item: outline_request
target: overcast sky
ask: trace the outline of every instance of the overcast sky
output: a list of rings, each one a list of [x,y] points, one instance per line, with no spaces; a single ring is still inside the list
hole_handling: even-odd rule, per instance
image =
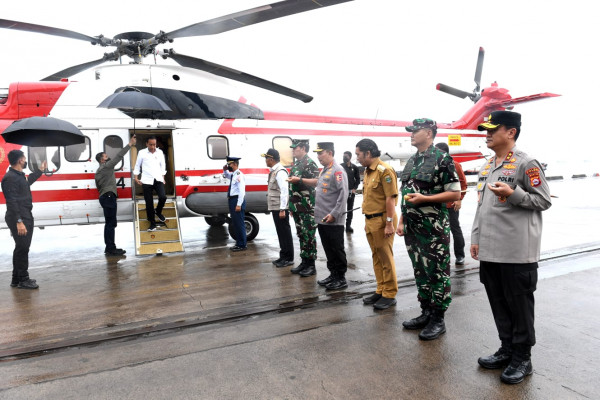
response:
[[[599,172],[597,150],[600,146],[597,124],[598,108],[596,94],[600,92],[598,44],[600,30],[593,1],[442,1],[357,0],[351,2],[243,28],[218,35],[178,39],[167,46],[183,54],[198,57],[250,73],[314,96],[315,100],[308,104],[240,84],[241,92],[263,109],[306,113],[404,120],[424,116],[448,123],[462,116],[472,103],[435,90],[436,83],[441,82],[470,92],[476,86],[473,80],[478,49],[481,45],[486,51],[482,80],[483,89],[495,81],[516,97],[545,92],[558,93],[561,97],[518,106],[513,110],[523,113],[523,130],[519,146],[548,164],[587,158]],[[48,1],[3,1],[1,14],[4,18],[68,29],[92,36],[103,34],[110,37],[126,31],[166,32],[198,22],[265,4],[269,0],[121,1],[105,0],[100,2]],[[0,29],[2,60],[0,64],[0,88],[17,81],[34,81],[70,66],[99,58],[107,50],[78,40]],[[85,72],[76,78],[85,79]]]

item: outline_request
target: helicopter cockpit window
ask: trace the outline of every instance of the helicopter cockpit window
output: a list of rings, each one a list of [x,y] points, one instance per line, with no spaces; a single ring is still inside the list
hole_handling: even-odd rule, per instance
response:
[[[32,171],[41,171],[40,166],[44,161],[47,161],[47,169],[41,172],[49,173],[53,173],[59,170],[60,164],[59,147],[29,147],[28,150],[28,158],[27,156],[28,168]]]
[[[85,136],[85,142],[80,144],[75,144],[64,147],[65,159],[70,162],[85,162],[91,160],[91,151],[90,138]]]
[[[109,158],[114,158],[123,147],[123,141],[120,136],[113,135],[109,135],[104,140],[103,147],[103,151],[107,154]],[[120,170],[123,166],[123,160],[115,166],[115,171]]]
[[[7,101],[9,93],[9,90],[6,88],[0,88],[0,104],[5,104]]]
[[[228,141],[226,137],[218,136],[208,136],[207,139],[207,151],[209,158],[214,159],[225,159],[229,154]]]
[[[281,161],[282,166],[289,167],[293,165],[293,157],[292,148],[290,148],[293,140],[289,137],[273,137],[273,148],[279,152]]]

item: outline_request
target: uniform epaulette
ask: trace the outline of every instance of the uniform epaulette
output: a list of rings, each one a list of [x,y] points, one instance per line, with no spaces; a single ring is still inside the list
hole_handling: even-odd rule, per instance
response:
[[[382,165],[380,163],[377,167],[377,169],[381,172],[385,172],[386,168]]]

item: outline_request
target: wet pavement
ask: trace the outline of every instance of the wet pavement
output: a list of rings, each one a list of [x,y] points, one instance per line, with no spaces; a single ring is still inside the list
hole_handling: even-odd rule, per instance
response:
[[[374,290],[370,251],[362,230],[363,222],[358,214],[354,222],[355,233],[347,236],[346,250],[349,262],[349,290],[331,294],[316,285],[316,280],[327,276],[324,256],[319,245],[318,277],[301,278],[290,274],[289,268],[277,269],[269,262],[279,256],[270,216],[258,215],[262,230],[246,252],[230,253],[226,227],[208,227],[201,218],[181,220],[186,253],[158,256],[107,258],[102,253],[102,226],[52,227],[35,231],[30,260],[30,275],[38,281],[41,290],[31,291],[9,288],[12,242],[7,230],[0,231],[0,260],[0,282],[6,282],[6,288],[0,291],[0,352],[1,356],[53,347],[72,346],[135,334],[146,334],[134,342],[140,346],[157,332],[179,332],[177,340],[189,341],[185,352],[168,345],[125,357],[104,368],[95,361],[93,372],[161,359],[185,363],[187,357],[209,357],[208,364],[196,365],[202,376],[195,384],[206,381],[206,398],[233,397],[242,382],[256,380],[283,385],[281,395],[269,396],[250,390],[249,398],[365,398],[379,392],[381,398],[390,398],[393,392],[384,390],[388,375],[396,382],[388,388],[408,396],[410,387],[423,398],[505,398],[515,392],[498,383],[496,372],[478,371],[472,362],[482,353],[493,352],[497,346],[491,314],[476,274],[477,263],[467,257],[467,266],[453,269],[453,292],[455,299],[448,318],[450,334],[432,344],[419,343],[411,333],[400,334],[402,320],[415,312],[416,294],[411,282],[412,272],[402,239],[396,238],[395,247],[398,278],[403,284],[396,309],[377,314],[369,307],[363,307],[360,297]],[[600,221],[600,207],[590,191],[600,193],[600,181],[595,178],[551,182],[554,206],[544,214],[543,257],[552,268],[543,268],[550,290],[538,290],[538,333],[549,337],[538,336],[540,358],[535,360],[536,375],[553,377],[538,388],[538,378],[524,398],[593,398],[600,388],[587,374],[599,368],[588,349],[598,353],[598,315],[588,316],[600,297],[593,283],[598,281],[600,263],[594,250],[600,248],[600,236],[590,221]],[[74,360],[74,370],[52,371],[50,366],[29,372],[17,367],[28,361],[3,360],[4,372],[15,366],[20,372],[4,373],[0,381],[0,389],[87,373],[87,368]],[[275,366],[261,365],[261,376],[240,372],[243,365],[252,370],[252,354],[260,360],[270,355],[277,361],[286,352],[307,376],[290,378],[294,371],[282,371],[278,378]],[[238,357],[240,362],[230,367],[241,374],[234,385],[209,388],[211,379],[218,380],[215,374]],[[475,207],[475,193],[468,193],[460,216],[467,243]],[[362,389],[335,367],[337,362],[362,372],[379,391],[366,384]],[[132,225],[124,222],[117,229],[117,244],[133,253]],[[324,383],[313,391],[288,392],[306,379],[312,386],[319,376]],[[584,252],[581,259],[569,258],[570,262],[550,261],[571,252]],[[69,349],[62,353],[30,359],[42,365],[48,357],[69,357]],[[428,392],[426,374],[434,374],[441,381]],[[575,389],[560,383],[560,370]],[[383,371],[369,369],[369,365],[382,365]],[[316,343],[308,331],[318,331]],[[566,396],[552,397],[558,388]],[[201,348],[190,345],[196,339],[202,343]],[[461,376],[461,368],[469,368],[467,376]],[[443,387],[457,389],[444,394]],[[107,359],[120,358],[111,352]],[[561,353],[557,344],[569,350]],[[97,346],[120,346],[116,343]]]

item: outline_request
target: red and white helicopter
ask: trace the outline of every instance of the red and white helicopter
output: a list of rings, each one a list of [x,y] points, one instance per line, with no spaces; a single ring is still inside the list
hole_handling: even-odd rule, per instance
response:
[[[102,150],[112,156],[127,143],[135,128],[139,148],[144,148],[146,135],[155,135],[167,158],[166,194],[175,199],[179,217],[203,216],[210,225],[221,225],[227,221],[227,204],[225,197],[229,183],[221,174],[226,155],[243,156],[241,167],[247,178],[247,230],[250,241],[259,231],[258,221],[251,213],[266,213],[266,178],[268,171],[260,154],[270,147],[279,150],[284,166],[292,165],[291,139],[298,138],[309,139],[313,148],[320,141],[334,141],[338,149],[354,149],[356,142],[365,137],[374,139],[382,150],[383,158],[401,166],[414,151],[410,144],[410,134],[403,129],[411,122],[311,115],[265,111],[249,103],[228,84],[228,80],[242,82],[307,102],[313,100],[310,96],[255,76],[201,59],[177,53],[172,49],[158,50],[158,46],[178,38],[216,34],[281,17],[342,3],[350,0],[287,0],[205,21],[166,33],[126,32],[111,38],[101,35],[93,37],[64,29],[0,19],[0,27],[69,38],[116,49],[99,59],[71,67],[51,75],[39,82],[11,84],[7,91],[0,88],[0,134],[15,120],[35,116],[50,116],[66,120],[76,125],[86,136],[85,144],[62,147],[29,148],[0,141],[0,180],[8,168],[7,152],[18,147],[26,153],[30,171],[37,170],[45,159],[49,168],[32,188],[36,225],[83,224],[104,222],[93,175],[98,165],[93,156]],[[482,159],[487,152],[483,135],[475,129],[492,111],[511,108],[516,104],[557,96],[549,93],[513,98],[495,83],[490,87],[480,91],[480,83],[484,53],[480,47],[475,76],[476,88],[471,92],[465,92],[439,83],[437,89],[462,98],[469,97],[475,104],[461,118],[451,123],[440,123],[436,141],[448,141],[453,157],[460,162]],[[98,104],[113,92],[135,90],[158,96],[170,106],[171,112],[130,114],[112,109],[97,108]],[[138,152],[131,151],[116,171],[119,201],[119,221],[132,221],[134,213],[132,205],[140,188],[131,187],[132,159]],[[150,55],[172,59],[181,66],[143,64],[143,59]],[[94,81],[67,81],[71,76],[95,67]],[[100,65],[107,62],[120,60],[125,55],[133,60],[132,64]],[[0,192],[0,215],[5,213],[5,200]]]

